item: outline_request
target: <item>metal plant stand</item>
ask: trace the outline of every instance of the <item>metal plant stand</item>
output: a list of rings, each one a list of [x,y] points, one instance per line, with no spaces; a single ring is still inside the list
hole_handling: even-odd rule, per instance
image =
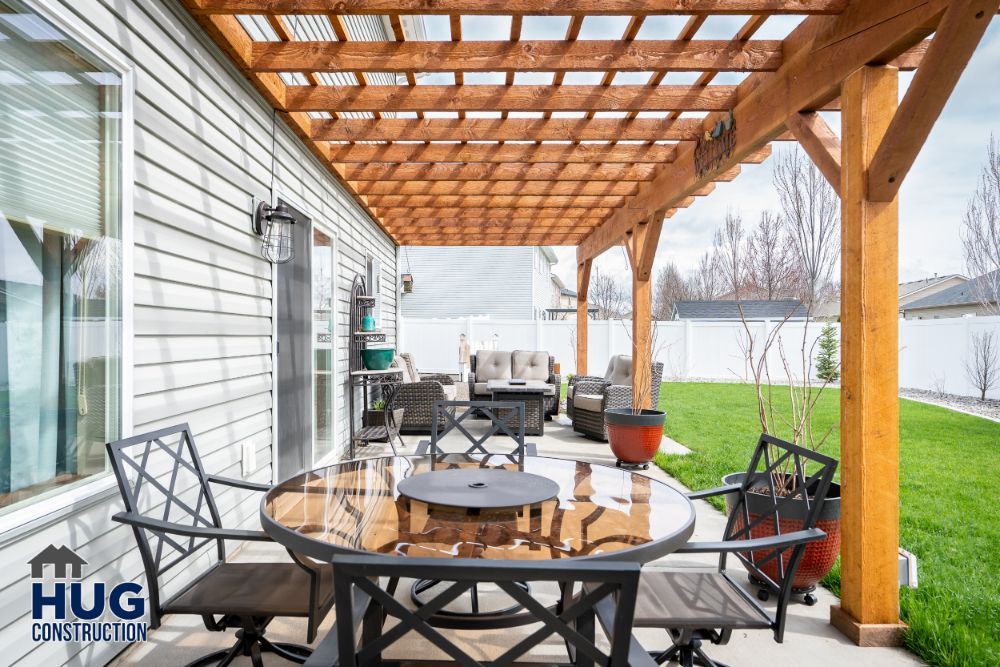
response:
[[[359,273],[354,279],[351,292],[349,358],[349,376],[350,380],[349,403],[350,432],[349,459],[355,459],[357,446],[365,446],[372,441],[383,440],[390,444],[393,454],[397,454],[394,439],[398,440],[401,446],[405,445],[399,433],[400,424],[396,423],[394,412],[391,408],[395,394],[402,382],[403,371],[400,367],[374,372],[363,367],[361,351],[371,343],[383,343],[387,338],[383,331],[361,331],[362,317],[371,314],[376,304],[375,297],[367,295],[364,277]],[[374,387],[378,387],[388,409],[384,410],[385,421],[383,425],[364,425],[363,412],[370,404],[370,389]],[[356,388],[361,388],[362,398],[360,409],[356,404]]]

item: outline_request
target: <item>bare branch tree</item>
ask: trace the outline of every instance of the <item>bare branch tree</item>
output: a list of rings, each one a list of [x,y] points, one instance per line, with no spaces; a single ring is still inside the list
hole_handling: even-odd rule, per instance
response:
[[[718,260],[718,266],[722,279],[724,291],[733,295],[734,300],[739,300],[741,296],[741,291],[746,280],[746,249],[744,239],[745,235],[741,215],[731,210],[726,215],[723,225],[715,230],[714,247]]]
[[[962,237],[967,267],[971,278],[975,278],[973,285],[980,303],[988,314],[1000,315],[1000,143],[992,135],[987,150],[987,162],[982,171],[979,184],[972,198],[968,203],[963,223]]]
[[[796,270],[796,256],[794,247],[785,231],[781,219],[772,211],[763,211],[759,223],[748,237],[746,262],[748,290],[754,297],[769,300],[784,298],[794,293],[798,278]]]
[[[798,147],[793,151],[783,151],[777,156],[774,173],[774,185],[778,191],[785,226],[794,248],[797,265],[802,277],[800,297],[810,311],[816,305],[825,286],[829,283],[840,252],[840,203],[839,198],[820,171]]]
[[[705,252],[700,259],[698,267],[689,279],[688,291],[692,298],[703,300],[713,300],[719,297],[722,290],[722,282],[720,278],[718,267],[718,256],[711,252]]]
[[[588,292],[588,302],[598,309],[596,318],[602,320],[623,318],[629,309],[631,299],[624,285],[613,275],[599,270],[595,268]]]
[[[980,393],[980,400],[986,401],[986,393],[1000,382],[1000,350],[994,332],[987,331],[980,334],[973,334],[971,354],[965,365],[967,375],[972,384]]]
[[[660,321],[669,320],[673,314],[673,308],[675,303],[689,298],[689,287],[674,263],[671,262],[659,270],[654,284],[653,307],[653,318]]]

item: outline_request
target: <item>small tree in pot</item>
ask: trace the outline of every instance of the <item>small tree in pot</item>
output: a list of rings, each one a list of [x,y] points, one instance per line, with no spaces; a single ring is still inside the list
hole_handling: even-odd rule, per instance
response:
[[[756,339],[740,309],[745,334],[744,355],[755,386],[758,412],[762,432],[771,436],[780,428],[792,443],[818,452],[827,442],[834,429],[832,424],[824,429],[816,429],[813,418],[816,405],[831,380],[839,375],[839,362],[827,368],[818,385],[814,382],[812,361],[816,346],[824,337],[809,343],[809,322],[804,325],[800,349],[801,366],[794,371],[781,342],[781,332],[788,319],[783,320],[761,340]],[[805,604],[814,605],[817,599],[811,594],[818,582],[833,568],[840,550],[840,484],[832,483],[816,527],[826,532],[826,538],[807,545],[793,584],[793,593],[802,594]],[[751,524],[755,519],[753,497],[759,495],[762,510],[773,507],[771,493],[781,498],[794,494],[797,479],[791,461],[786,461],[758,481],[749,489],[748,502]],[[799,530],[808,509],[803,498],[794,498],[781,510],[781,531],[788,532]],[[788,384],[777,393],[767,364],[773,348],[777,350]],[[771,526],[762,524],[751,530],[752,537],[767,537],[773,532]],[[723,477],[723,484],[740,484],[747,473],[737,472]],[[761,582],[754,582],[763,585],[758,596],[767,600],[768,592]],[[770,567],[777,569],[777,561],[771,561]],[[774,461],[778,456],[776,452],[771,452]],[[727,497],[727,510],[732,508]]]

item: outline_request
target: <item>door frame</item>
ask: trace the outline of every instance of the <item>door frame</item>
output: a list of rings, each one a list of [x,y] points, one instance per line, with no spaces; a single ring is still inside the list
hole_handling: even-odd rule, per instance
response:
[[[280,201],[288,204],[309,217],[313,227],[318,228],[331,238],[333,249],[333,273],[331,277],[333,282],[334,316],[331,362],[334,376],[332,397],[333,405],[332,418],[336,425],[339,414],[340,384],[337,378],[337,365],[339,361],[336,347],[339,310],[337,306],[337,284],[339,266],[340,244],[339,234],[335,226],[316,210],[297,195],[279,186],[272,191],[270,204],[275,207]],[[280,364],[278,349],[278,265],[271,263],[271,282],[272,286],[271,307],[272,311],[271,360],[272,367],[271,398],[271,484],[278,483],[277,466],[279,422],[278,369]],[[340,445],[338,428],[333,429],[333,451],[321,461],[315,461],[315,428],[304,458],[308,470],[334,462]],[[309,406],[311,418],[315,423],[315,383],[312,379],[315,373],[315,355],[311,354],[312,373],[310,377],[310,395],[312,399]],[[312,292],[310,288],[310,313],[313,307]]]

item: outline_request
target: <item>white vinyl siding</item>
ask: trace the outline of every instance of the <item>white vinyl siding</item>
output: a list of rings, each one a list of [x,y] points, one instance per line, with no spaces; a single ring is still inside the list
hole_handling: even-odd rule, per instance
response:
[[[135,64],[134,325],[134,433],[187,421],[191,426],[206,467],[212,473],[240,477],[240,441],[251,439],[258,453],[254,481],[271,482],[272,368],[272,267],[259,257],[259,241],[249,230],[251,198],[269,198],[272,111],[175,0],[59,2],[51,2],[72,21],[109,42]],[[142,567],[131,531],[109,520],[122,507],[116,490],[82,503],[65,519],[0,535],[0,557],[7,566],[0,571],[0,645],[6,665],[100,665],[124,647],[112,644],[34,644],[29,640],[30,608],[27,560],[50,543],[68,545],[86,559],[85,578],[105,581],[142,580]],[[339,404],[338,446],[346,444],[348,293],[354,274],[365,271],[366,252],[380,258],[385,286],[394,285],[396,272],[395,246],[279,119],[276,190],[306,214],[331,226],[338,234],[337,323]],[[219,510],[227,527],[257,527],[259,494],[216,487]],[[382,326],[395,343],[396,292],[383,291]],[[174,575],[190,576],[182,567]]]

